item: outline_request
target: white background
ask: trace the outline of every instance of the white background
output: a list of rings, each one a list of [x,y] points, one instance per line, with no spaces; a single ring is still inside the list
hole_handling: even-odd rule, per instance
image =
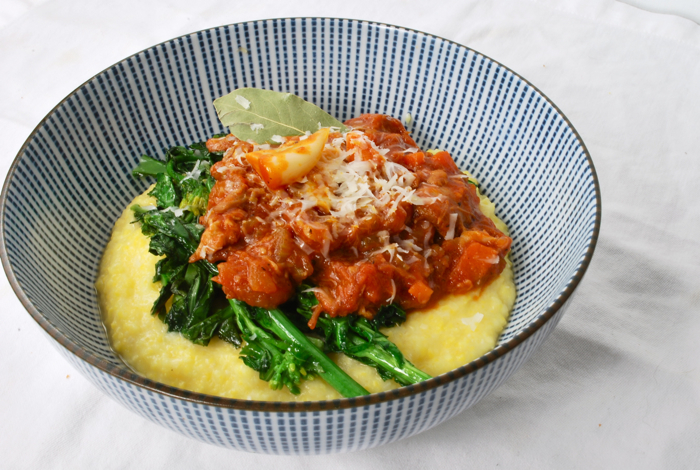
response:
[[[455,40],[499,61],[527,78],[561,108],[585,140],[599,173],[603,200],[602,229],[596,254],[569,310],[544,346],[505,384],[473,408],[424,434],[378,448],[339,456],[279,457],[240,453],[195,442],[143,420],[101,394],[62,359],[16,299],[4,276],[0,277],[0,467],[7,468],[277,468],[700,468],[700,306],[700,25],[669,14],[651,13],[613,0],[373,1],[225,1],[209,0],[93,2],[70,0],[2,0],[0,7],[0,175],[4,176],[19,148],[35,126],[62,98],[95,74],[123,58],[159,42],[197,30],[240,21],[287,16],[330,16],[366,19],[410,27]],[[697,2],[628,1],[650,10],[684,14],[699,21]]]

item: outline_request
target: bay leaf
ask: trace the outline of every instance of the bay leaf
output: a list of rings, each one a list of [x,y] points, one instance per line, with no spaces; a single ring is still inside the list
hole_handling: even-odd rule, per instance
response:
[[[341,132],[347,130],[344,125],[317,106],[293,94],[253,88],[240,88],[215,100],[214,105],[219,118],[223,125],[228,127],[231,133],[241,140],[250,141],[260,144],[265,143],[276,143],[273,136],[285,136],[303,135],[306,131],[315,132],[321,127],[340,127]]]

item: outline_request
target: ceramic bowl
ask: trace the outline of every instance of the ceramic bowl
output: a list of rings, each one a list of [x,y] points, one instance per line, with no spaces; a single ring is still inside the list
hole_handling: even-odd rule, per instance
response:
[[[591,260],[599,229],[601,208],[598,183],[591,158],[577,132],[556,106],[531,84],[506,67],[469,48],[429,34],[388,25],[344,19],[298,18],[257,21],[215,28],[180,37],[135,54],[90,79],[58,104],[30,135],[12,165],[1,196],[2,263],[18,298],[67,360],[102,391],[136,413],[174,431],[205,442],[246,451],[277,454],[309,454],[351,451],[389,443],[426,430],[474,405],[501,384],[527,360],[556,326]],[[420,384],[359,398],[297,403],[259,402],[220,398],[181,390],[139,376],[126,367],[111,349],[101,320],[94,287],[100,258],[114,223],[125,206],[149,184],[129,175],[141,154],[160,156],[166,147],[200,141],[224,131],[211,104],[214,99],[240,87],[257,87],[292,92],[318,105],[341,121],[365,113],[383,113],[411,121],[410,132],[421,147],[448,149],[460,166],[476,176],[511,230],[517,299],[512,315],[494,350],[462,367]]]

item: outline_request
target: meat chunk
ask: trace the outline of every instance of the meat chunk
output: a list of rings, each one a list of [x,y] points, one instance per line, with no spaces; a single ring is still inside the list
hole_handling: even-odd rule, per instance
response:
[[[244,249],[229,253],[226,261],[218,265],[219,273],[213,280],[221,284],[226,297],[242,300],[251,305],[266,308],[273,308],[287,301],[294,294],[296,286],[314,272],[310,258],[294,242],[288,229],[278,229],[266,237]]]

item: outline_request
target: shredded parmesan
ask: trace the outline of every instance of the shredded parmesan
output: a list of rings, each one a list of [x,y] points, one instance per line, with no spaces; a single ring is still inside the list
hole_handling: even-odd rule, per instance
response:
[[[431,237],[432,233],[430,231],[426,231],[424,238],[423,245],[424,243],[424,248],[426,251],[426,257],[428,256],[429,248],[429,244]]]
[[[235,98],[236,101],[246,110],[250,108],[250,101],[240,95],[236,95]]]
[[[314,250],[310,246],[303,242],[299,237],[295,237],[294,239],[297,244],[306,254],[311,254]]]
[[[325,238],[324,241],[322,249],[322,255],[326,258],[328,258],[330,249],[331,238]]]
[[[413,241],[409,240],[402,240],[397,243],[408,252],[408,250],[412,250],[418,252],[422,251],[422,248],[416,245]]]
[[[260,130],[262,130],[264,127],[265,126],[259,123],[251,123],[250,126],[251,130],[257,132]]]
[[[455,213],[451,213],[450,216],[449,227],[447,232],[445,236],[445,240],[452,240],[454,237],[457,219],[459,214]]]
[[[194,167],[191,171],[186,173],[184,178],[180,182],[190,179],[198,179],[201,175],[202,171],[203,171],[209,167],[209,163],[201,160],[197,160]]]
[[[461,321],[462,323],[471,329],[471,331],[475,331],[478,325],[482,320],[485,316],[481,313],[476,313],[476,314],[468,318],[462,318]]]
[[[398,256],[401,260],[401,256],[397,253],[406,253],[410,252],[406,249],[401,247],[396,243],[392,243],[385,246],[371,253],[370,256],[373,256],[384,252],[388,252],[390,256],[390,261],[393,261],[394,256]]]
[[[353,130],[352,135],[354,147],[350,152],[345,148],[347,135],[334,139],[326,145],[322,159],[317,166],[321,182],[330,189],[324,196],[331,215],[349,223],[356,222],[356,212],[380,213],[384,210],[389,215],[395,212],[402,203],[423,205],[425,200],[415,195],[415,189],[411,186],[417,177],[402,165],[386,160],[388,149],[380,148],[363,134]],[[368,149],[374,157],[370,160],[363,160],[360,148]],[[307,188],[312,192],[316,188]],[[317,206],[325,206],[322,202]]]
[[[165,212],[171,212],[177,217],[181,217],[186,209],[190,207],[189,206],[185,208],[168,207],[162,210],[163,214]]]

